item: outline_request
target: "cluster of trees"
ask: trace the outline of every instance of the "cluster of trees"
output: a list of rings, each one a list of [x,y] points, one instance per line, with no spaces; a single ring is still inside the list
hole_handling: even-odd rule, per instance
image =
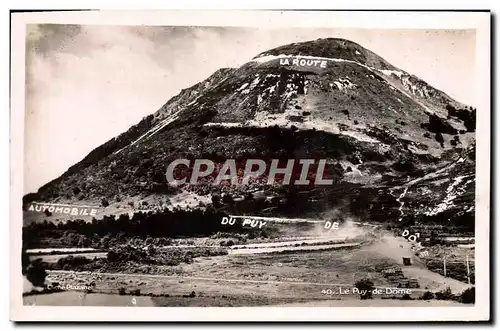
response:
[[[43,287],[45,283],[46,276],[48,275],[42,263],[42,259],[36,259],[31,262],[28,255],[24,249],[22,252],[22,273],[27,279],[29,281],[33,284],[33,286],[39,287]]]
[[[434,300],[432,299],[441,300],[452,300],[457,301],[463,303],[475,303],[475,288],[471,287],[465,290],[459,295],[454,295],[448,286],[446,289],[435,293],[428,291],[423,294],[423,295],[418,298],[421,300]]]
[[[475,132],[476,126],[476,109],[472,107],[469,108],[471,109],[467,109],[467,107],[461,109],[457,109],[453,106],[449,104],[446,107],[448,114],[449,117],[454,117],[458,118],[463,121],[464,125],[466,128],[468,132]]]
[[[116,247],[109,251],[107,255],[107,262],[124,264],[122,263],[135,262],[140,264],[163,265],[167,265],[174,266],[183,263],[192,263],[194,258],[201,257],[224,255],[228,253],[226,249],[222,248],[194,247],[189,249],[172,247],[164,249],[151,246],[146,249],[139,248],[126,245],[127,246],[122,246]]]
[[[162,248],[157,248],[150,246],[146,248],[127,245],[120,245],[109,250],[106,257],[102,258],[88,258],[80,255],[74,256],[70,255],[62,258],[55,262],[44,262],[38,259],[36,265],[37,269],[33,271],[29,274],[34,284],[37,281],[42,283],[46,275],[45,269],[52,270],[96,271],[105,272],[135,272],[136,267],[150,267],[167,265],[174,266],[184,263],[193,263],[194,259],[198,257],[203,257],[225,255],[229,252],[223,247],[195,247],[187,249],[174,247]],[[138,269],[140,273],[143,269]]]
[[[434,114],[430,114],[429,117],[429,123],[424,124],[424,127],[428,129],[430,132],[437,133],[451,134],[453,135],[458,133],[458,131],[445,120]]]
[[[462,120],[466,130],[461,130],[459,131],[445,120],[434,114],[429,114],[429,123],[421,123],[421,128],[425,129],[434,134],[435,140],[440,143],[443,148],[444,146],[444,139],[443,134],[457,135],[459,133],[463,134],[466,132],[475,132],[476,122],[476,109],[470,107],[470,109],[465,108],[461,109],[457,109],[449,104],[445,107],[448,112],[448,119],[454,117]],[[460,143],[458,136],[455,136],[453,140],[450,143],[453,147]],[[428,138],[432,136],[427,132],[423,135]]]
[[[106,248],[135,237],[142,239],[153,238],[170,238],[179,237],[210,236],[218,232],[241,233],[250,233],[254,236],[266,236],[271,229],[267,228],[262,229],[243,227],[240,221],[230,226],[221,224],[222,217],[227,217],[226,213],[210,208],[204,210],[166,210],[155,212],[137,212],[131,217],[127,214],[123,214],[116,218],[114,215],[104,217],[100,220],[93,219],[90,223],[82,220],[71,220],[64,223],[55,224],[50,222],[33,223],[23,228],[23,242],[26,247],[48,247],[49,245],[63,247],[73,246],[86,247],[93,246]]]

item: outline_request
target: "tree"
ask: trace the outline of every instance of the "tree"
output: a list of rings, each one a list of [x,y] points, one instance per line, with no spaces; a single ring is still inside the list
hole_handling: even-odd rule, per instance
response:
[[[435,135],[435,137],[436,141],[440,143],[442,146],[444,143],[444,138],[441,132],[437,132]]]
[[[233,204],[234,202],[234,201],[231,195],[229,194],[224,194],[222,198],[222,202],[226,204]]]
[[[450,287],[447,287],[444,291],[440,291],[436,293],[435,294],[437,300],[452,300],[455,298],[452,292]]]
[[[26,271],[30,264],[30,260],[29,256],[24,248],[22,251],[22,272],[23,276],[26,272]]]
[[[459,297],[459,301],[463,303],[475,303],[475,289],[476,288],[472,287],[465,290],[461,293]]]
[[[365,278],[360,280],[359,280],[355,283],[355,287],[360,290],[360,299],[363,300],[368,299],[372,299],[372,291],[375,289],[374,284],[370,279]]]
[[[217,194],[213,194],[211,199],[212,201],[212,205],[216,208],[218,208],[222,206],[221,201],[221,197]]]
[[[419,298],[422,300],[430,300],[434,299],[434,294],[432,292],[428,291],[427,291]]]
[[[45,279],[47,275],[47,273],[42,265],[42,259],[38,259],[34,261],[27,267],[26,273],[26,277],[34,286],[39,287],[43,287],[45,283]]]

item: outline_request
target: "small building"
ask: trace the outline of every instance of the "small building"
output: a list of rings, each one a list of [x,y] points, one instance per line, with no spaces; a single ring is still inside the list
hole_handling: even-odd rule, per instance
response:
[[[411,262],[411,258],[407,257],[403,257],[403,264],[405,265],[409,265],[413,264]]]

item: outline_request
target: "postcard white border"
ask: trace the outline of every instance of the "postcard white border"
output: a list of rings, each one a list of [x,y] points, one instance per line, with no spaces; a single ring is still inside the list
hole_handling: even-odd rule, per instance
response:
[[[490,12],[392,12],[280,11],[91,11],[87,12],[55,12],[12,14],[11,37],[11,149],[10,282],[10,319],[17,321],[437,321],[467,321],[488,320],[490,316],[489,244],[490,222],[490,70]],[[21,243],[23,168],[23,145],[25,58],[25,25],[31,23],[91,24],[106,25],[184,25],[207,26],[259,26],[264,28],[295,27],[410,29],[476,29],[476,44],[477,78],[475,84],[479,99],[477,125],[476,200],[476,304],[472,307],[363,307],[301,308],[250,307],[242,308],[117,307],[43,307],[23,306],[20,257]]]

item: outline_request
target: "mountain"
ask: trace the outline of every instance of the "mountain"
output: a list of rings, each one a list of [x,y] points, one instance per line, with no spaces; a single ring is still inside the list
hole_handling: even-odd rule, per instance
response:
[[[207,205],[233,213],[298,216],[319,215],[333,208],[340,209],[364,219],[379,221],[397,221],[448,222],[474,227],[475,149],[475,109],[460,103],[417,77],[394,66],[376,54],[353,42],[344,39],[328,38],[281,46],[258,55],[240,67],[220,69],[204,81],[182,91],[154,113],[146,117],[127,131],[96,148],[81,161],[68,169],[63,175],[24,197],[24,202],[37,201],[82,204],[101,204],[106,207],[104,214],[120,213],[132,208],[152,210],[176,206],[199,205],[203,209]],[[269,185],[257,182],[242,186],[199,184],[174,187],[167,183],[165,174],[167,165],[178,158],[205,158],[220,163],[227,159],[238,159],[238,165],[248,159],[327,159],[326,175],[335,181],[332,186],[317,186]]]

